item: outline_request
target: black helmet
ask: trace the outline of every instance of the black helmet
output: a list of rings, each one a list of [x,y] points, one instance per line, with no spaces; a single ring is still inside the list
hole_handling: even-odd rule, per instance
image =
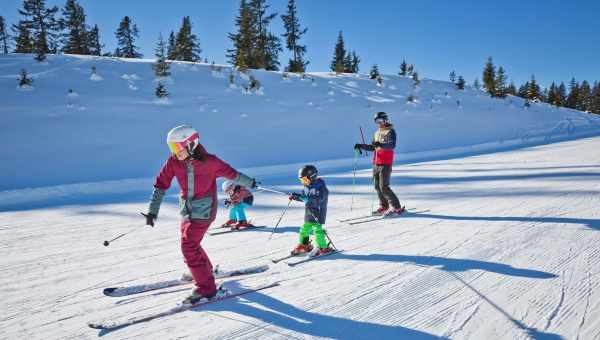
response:
[[[378,120],[382,120],[386,122],[389,121],[387,113],[383,112],[377,112],[374,116],[374,121],[377,122]]]
[[[318,171],[316,167],[312,165],[306,165],[299,169],[298,176],[298,178],[306,177],[312,181],[316,179],[318,175]]]

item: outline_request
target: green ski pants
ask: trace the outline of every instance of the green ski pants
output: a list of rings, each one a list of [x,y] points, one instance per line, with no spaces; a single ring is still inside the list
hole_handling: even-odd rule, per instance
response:
[[[310,223],[306,222],[308,223],[304,223],[300,230],[299,237],[299,243],[304,244],[308,244],[310,235],[314,231],[318,247],[322,249],[327,247],[327,242],[325,238],[325,233],[323,229],[321,224],[317,223]]]

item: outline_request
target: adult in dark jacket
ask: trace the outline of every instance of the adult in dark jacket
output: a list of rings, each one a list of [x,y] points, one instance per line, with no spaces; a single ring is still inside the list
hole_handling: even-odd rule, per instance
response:
[[[401,214],[404,210],[395,194],[390,187],[390,181],[394,156],[394,149],[396,145],[396,133],[385,112],[379,112],[375,114],[374,119],[379,128],[375,133],[373,139],[372,144],[356,144],[354,148],[360,150],[374,151],[373,162],[373,182],[379,198],[380,207],[372,213],[380,215],[384,214],[388,215]]]

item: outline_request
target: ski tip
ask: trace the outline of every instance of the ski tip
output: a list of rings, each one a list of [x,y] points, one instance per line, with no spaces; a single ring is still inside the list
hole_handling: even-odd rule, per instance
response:
[[[106,288],[103,290],[103,294],[109,296],[113,296],[113,292],[118,289],[115,287],[109,287],[111,288]]]
[[[101,324],[94,323],[92,322],[88,322],[88,327],[92,328],[93,329],[103,330],[107,328]]]

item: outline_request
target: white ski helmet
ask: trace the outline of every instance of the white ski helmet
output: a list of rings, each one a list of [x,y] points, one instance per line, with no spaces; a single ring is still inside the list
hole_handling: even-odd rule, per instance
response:
[[[191,155],[194,148],[198,145],[199,139],[199,134],[195,129],[190,126],[186,125],[182,125],[174,128],[170,130],[167,136],[167,143],[170,150],[172,154],[176,154],[186,148]]]
[[[235,184],[233,181],[227,180],[222,183],[222,189],[225,193],[226,192],[232,188]]]

